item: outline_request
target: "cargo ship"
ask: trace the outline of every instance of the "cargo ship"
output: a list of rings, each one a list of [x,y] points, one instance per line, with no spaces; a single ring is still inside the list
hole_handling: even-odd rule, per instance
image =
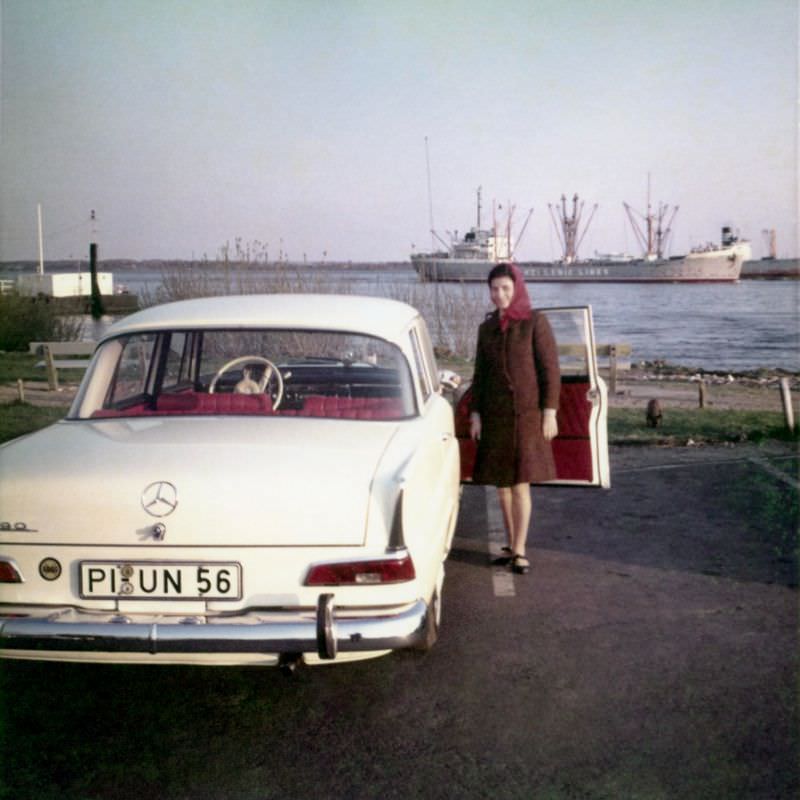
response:
[[[762,231],[768,245],[768,255],[758,260],[748,260],[743,265],[741,275],[742,279],[800,279],[800,258],[790,258],[778,257],[777,252],[776,231],[772,229]]]
[[[624,204],[644,251],[642,256],[600,255],[583,260],[578,257],[578,250],[592,217],[581,230],[583,205],[575,194],[570,212],[567,207],[566,197],[562,196],[560,206],[549,206],[563,250],[562,259],[555,261],[516,262],[529,282],[678,283],[734,282],[739,280],[743,263],[752,257],[749,241],[740,240],[729,226],[722,227],[721,243],[693,248],[688,254],[670,257],[664,255],[671,230],[671,224],[677,209],[660,204],[657,213],[651,210],[649,200],[643,228],[636,222],[634,209]],[[411,263],[422,281],[447,282],[483,281],[496,263],[513,258],[513,250],[510,246],[510,229],[506,235],[499,234],[496,226],[492,229],[480,228],[480,209],[478,223],[460,239],[455,239],[444,249],[437,252],[412,254]]]

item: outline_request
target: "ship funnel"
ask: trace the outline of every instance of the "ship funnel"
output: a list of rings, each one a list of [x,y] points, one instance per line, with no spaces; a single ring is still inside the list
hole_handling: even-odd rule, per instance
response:
[[[730,226],[723,226],[721,232],[721,242],[723,247],[730,246],[734,244],[738,241],[738,238],[733,232]]]

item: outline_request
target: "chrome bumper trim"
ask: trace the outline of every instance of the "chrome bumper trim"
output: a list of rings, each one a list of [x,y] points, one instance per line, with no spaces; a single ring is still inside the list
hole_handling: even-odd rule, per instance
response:
[[[160,654],[171,653],[293,653],[316,652],[324,659],[334,658],[337,652],[358,652],[402,649],[415,646],[423,641],[428,608],[422,599],[397,613],[364,617],[337,616],[330,595],[321,595],[315,618],[287,612],[285,620],[261,621],[254,613],[244,616],[257,621],[239,623],[210,623],[202,624],[75,621],[61,622],[52,619],[24,617],[0,618],[0,650],[17,651],[140,653]]]

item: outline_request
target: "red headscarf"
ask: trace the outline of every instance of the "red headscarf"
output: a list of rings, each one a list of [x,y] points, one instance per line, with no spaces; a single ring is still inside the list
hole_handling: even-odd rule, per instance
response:
[[[514,263],[509,263],[509,265],[514,285],[514,290],[512,298],[508,308],[504,312],[499,315],[501,331],[506,331],[510,322],[520,320],[529,319],[532,315],[532,306],[525,283],[524,277],[520,269]]]

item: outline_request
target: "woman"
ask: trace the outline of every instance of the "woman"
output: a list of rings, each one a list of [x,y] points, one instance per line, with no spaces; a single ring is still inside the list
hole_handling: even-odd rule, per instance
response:
[[[522,574],[529,572],[530,564],[524,553],[531,511],[530,483],[555,478],[555,467],[550,442],[557,434],[556,414],[560,388],[560,375],[556,342],[546,316],[532,309],[522,273],[514,264],[500,262],[488,275],[491,300],[497,310],[488,315],[479,328],[470,412],[470,436],[478,443],[473,483],[496,485],[508,538],[507,557],[498,559],[498,563],[510,563],[515,572]]]

